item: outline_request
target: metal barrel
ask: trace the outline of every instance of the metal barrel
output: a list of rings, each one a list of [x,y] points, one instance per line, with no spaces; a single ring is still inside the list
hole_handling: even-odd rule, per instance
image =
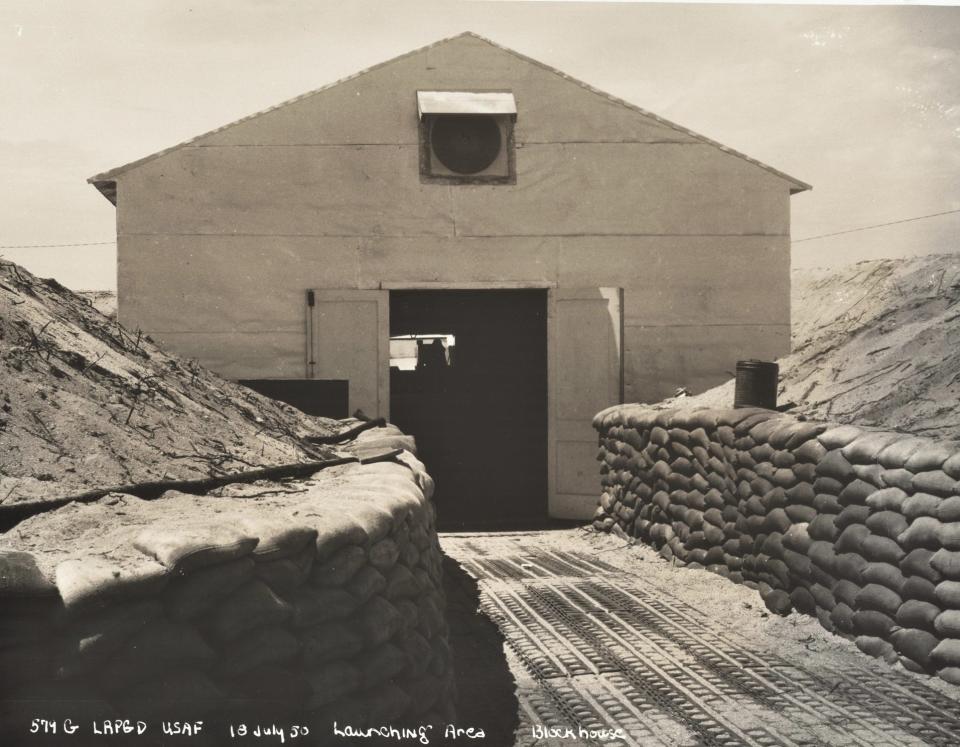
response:
[[[775,409],[777,405],[778,375],[779,369],[778,363],[756,360],[743,360],[736,363],[735,395],[734,408],[749,407],[759,407],[769,409]]]

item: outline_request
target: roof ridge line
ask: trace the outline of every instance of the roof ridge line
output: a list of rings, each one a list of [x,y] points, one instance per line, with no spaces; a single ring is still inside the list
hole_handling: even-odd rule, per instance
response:
[[[799,191],[812,190],[812,186],[775,168],[737,150],[647,110],[633,103],[602,90],[549,64],[505,46],[472,31],[468,31],[458,36],[471,36],[529,63],[537,66],[596,95],[650,118],[659,123],[717,148],[724,152],[747,161],[801,187]]]
[[[472,36],[490,42],[469,30],[452,36],[446,37],[374,64],[339,79],[257,111],[135,160],[89,177],[86,181],[91,184],[104,181],[112,180],[114,176],[165,155],[179,148],[190,145],[203,138],[220,133],[230,128],[274,111],[283,107],[312,97],[332,88],[367,74],[385,66],[464,36]]]
[[[604,91],[553,66],[498,43],[473,31],[468,30],[455,35],[446,37],[375,64],[332,82],[220,126],[141,158],[89,177],[86,182],[93,184],[112,181],[115,176],[210,136],[288,105],[302,101],[385,66],[462,37],[472,37],[528,63],[532,64],[609,101],[636,112],[676,131],[687,135],[765,170],[797,186],[793,193],[812,189],[811,185],[739,151],[660,116],[626,100]]]

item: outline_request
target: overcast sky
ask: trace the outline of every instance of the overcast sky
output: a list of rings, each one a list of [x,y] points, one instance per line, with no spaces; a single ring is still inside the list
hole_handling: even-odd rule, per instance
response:
[[[0,245],[103,242],[115,239],[114,208],[84,179],[440,38],[473,30],[815,185],[813,191],[793,197],[793,238],[798,239],[960,208],[960,7],[755,6],[453,0],[372,2],[365,0],[95,0],[0,0]],[[935,252],[960,252],[960,213],[794,244],[794,265],[839,264],[863,259]],[[111,245],[52,249],[0,249],[0,255],[76,288],[114,288],[115,251]]]

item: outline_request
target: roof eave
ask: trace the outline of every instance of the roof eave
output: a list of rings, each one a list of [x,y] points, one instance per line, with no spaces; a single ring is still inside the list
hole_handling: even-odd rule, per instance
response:
[[[92,184],[109,201],[115,206],[117,205],[117,185],[116,180],[102,179],[98,176],[87,179],[88,183]]]

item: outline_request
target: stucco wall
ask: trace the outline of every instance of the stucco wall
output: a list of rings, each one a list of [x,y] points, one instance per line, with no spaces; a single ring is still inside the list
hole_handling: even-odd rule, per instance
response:
[[[628,399],[656,400],[680,384],[699,389],[718,383],[739,357],[775,357],[789,348],[789,181],[591,91],[547,69],[468,35],[423,50],[326,90],[231,126],[118,176],[119,315],[122,322],[230,377],[303,376],[305,355],[304,290],[308,288],[378,288],[382,282],[433,283],[518,281],[557,287],[624,287],[625,379]],[[419,183],[416,89],[511,89],[517,98],[517,185],[455,186]]]
[[[674,565],[708,569],[758,590],[769,609],[782,615],[794,610],[816,617],[825,628],[854,639],[863,651],[919,672],[934,673],[957,685],[960,679],[960,443],[939,443],[905,434],[802,421],[767,410],[657,410],[631,404],[602,411],[593,422],[599,432],[602,493],[594,524],[597,529],[617,532],[650,543]]]
[[[150,731],[136,743],[165,744],[159,719],[204,720],[203,745],[229,742],[228,724],[280,724],[289,740],[292,725],[309,727],[313,744],[332,740],[332,721],[358,728],[388,724],[445,724],[453,721],[453,681],[441,576],[441,554],[434,527],[432,481],[412,454],[403,453],[398,461],[330,467],[305,482],[222,488],[219,494],[198,497],[169,493],[152,502],[115,494],[89,505],[74,504],[29,520],[0,540],[0,598],[4,611],[0,642],[0,664],[4,685],[0,702],[0,735],[4,744],[27,744],[33,719],[71,719],[82,728],[73,741],[90,745],[93,720],[144,719]],[[393,428],[364,432],[357,441],[358,448],[408,444]],[[41,537],[44,549],[28,550],[22,537]]]

